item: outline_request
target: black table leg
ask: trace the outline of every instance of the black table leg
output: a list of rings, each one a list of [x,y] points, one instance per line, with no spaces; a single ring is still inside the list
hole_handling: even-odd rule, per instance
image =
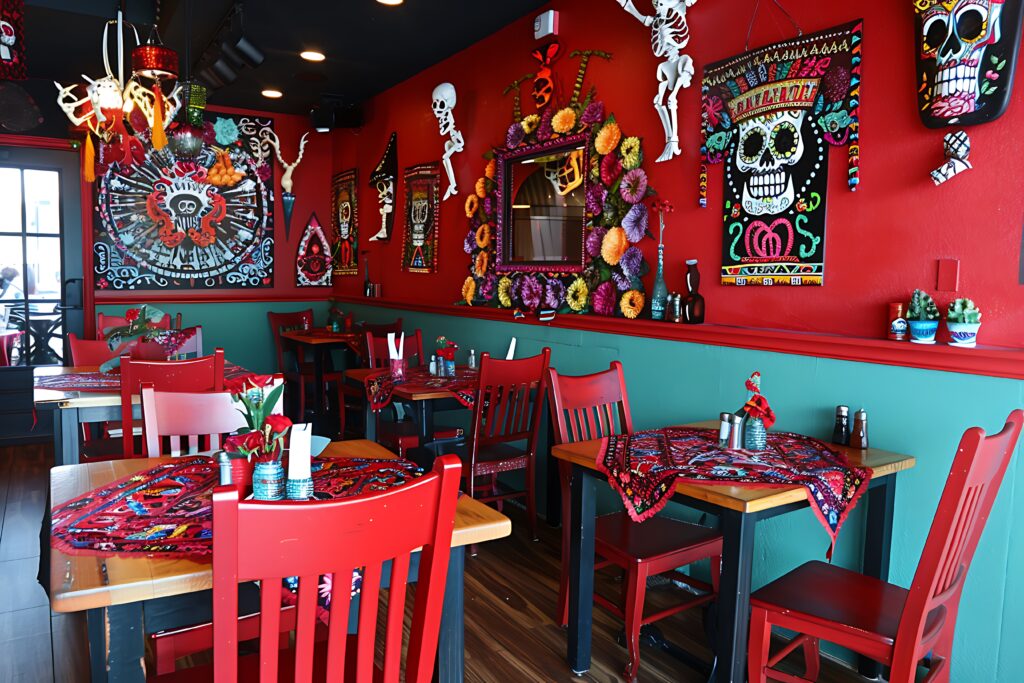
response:
[[[135,682],[143,683],[146,679],[143,663],[145,643],[142,609],[140,602],[87,610],[87,619],[91,673],[93,683],[109,681],[119,683]]]
[[[590,670],[591,661],[592,623],[594,581],[595,525],[595,506],[596,490],[594,473],[581,466],[572,465],[570,479],[571,505],[570,526],[569,617],[568,630],[567,658],[571,671],[580,676]]]
[[[711,679],[717,683],[742,683],[746,680],[751,581],[757,513],[744,513],[724,508],[721,514],[721,527],[724,539],[720,590],[715,608],[718,622],[718,635],[715,647],[715,663]]]
[[[464,587],[465,547],[461,546],[451,549],[440,627],[437,662],[435,668],[435,679],[441,683],[461,683],[464,679]]]
[[[896,474],[887,476],[872,479],[866,495],[867,509],[863,554],[863,574],[887,581],[889,574],[896,482]],[[880,679],[883,673],[883,666],[874,660],[862,656],[858,658],[859,674],[872,679]]]
[[[424,445],[433,443],[435,434],[434,417],[434,400],[423,400],[417,401],[418,413],[417,417],[419,432],[420,444]]]
[[[314,399],[315,413],[313,417],[314,433],[319,434],[323,434],[327,424],[327,417],[325,413],[324,400],[324,363],[325,353],[324,348],[320,345],[313,346],[314,364]]]
[[[364,402],[364,433],[365,439],[373,442],[377,442],[377,424],[376,415],[371,406],[368,397]]]
[[[78,464],[80,459],[79,431],[80,423],[80,417],[78,408],[64,408],[56,407],[54,411],[54,428],[55,465]]]

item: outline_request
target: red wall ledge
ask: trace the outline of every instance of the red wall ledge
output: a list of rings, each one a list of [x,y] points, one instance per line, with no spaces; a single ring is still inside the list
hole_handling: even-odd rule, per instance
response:
[[[330,290],[325,289],[319,292],[311,292],[307,295],[295,294],[266,294],[240,295],[230,290],[226,290],[222,293],[212,293],[217,291],[194,292],[188,289],[178,292],[127,291],[105,292],[98,289],[95,293],[95,306],[114,305],[138,306],[144,303],[156,305],[169,303],[176,304],[219,304],[230,303],[243,304],[267,302],[326,302],[331,295]]]
[[[416,304],[394,300],[341,295],[336,293],[334,298],[341,302],[429,313],[641,337],[809,356],[1024,380],[1024,350],[1005,347],[979,346],[974,349],[958,349],[942,343],[930,346],[868,338],[710,324],[690,325],[641,320],[612,319],[593,315],[561,314],[553,322],[539,322],[534,315],[516,320],[510,311],[488,307]]]

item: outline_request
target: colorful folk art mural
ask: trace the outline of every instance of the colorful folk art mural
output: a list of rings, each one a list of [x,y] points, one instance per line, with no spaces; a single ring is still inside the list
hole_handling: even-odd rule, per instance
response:
[[[706,206],[707,164],[724,163],[724,227],[722,283],[733,285],[823,285],[828,159],[830,146],[849,145],[849,187],[854,191],[859,183],[859,108],[861,73],[862,21],[858,21],[755,50],[706,66],[702,86],[702,123],[704,136],[701,176],[701,206]]]
[[[311,215],[298,246],[296,258],[296,287],[329,287],[332,283],[332,266],[331,245],[315,213]]]
[[[913,0],[915,14],[915,38],[917,50],[918,96],[919,113],[925,125],[932,128],[954,125],[972,125],[992,121],[1004,113],[1009,103],[1021,38],[1024,7],[1022,0]]]
[[[27,78],[24,35],[24,0],[0,0],[0,80],[23,80]]]
[[[335,247],[333,262],[333,275],[358,275],[358,204],[357,197],[358,171],[354,168],[336,174],[332,181],[332,216]]]
[[[437,268],[437,251],[440,210],[440,163],[434,162],[406,168],[404,173],[406,208],[405,230],[403,234],[402,267],[406,272],[425,273],[435,273]]]
[[[203,146],[195,156],[175,153],[174,143],[156,151],[147,143],[143,160],[128,169],[113,162],[98,180],[96,209],[99,216],[94,235],[94,286],[100,290],[147,290],[265,288],[273,287],[273,173],[266,139],[272,120],[212,113],[203,130]]]

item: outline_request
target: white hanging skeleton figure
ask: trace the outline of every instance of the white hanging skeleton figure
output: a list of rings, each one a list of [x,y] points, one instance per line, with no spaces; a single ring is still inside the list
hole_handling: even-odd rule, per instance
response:
[[[620,6],[652,31],[651,36],[652,50],[656,57],[666,59],[658,66],[657,75],[659,83],[658,93],[654,100],[654,106],[660,117],[666,135],[666,147],[657,162],[667,161],[682,153],[679,144],[677,97],[681,88],[690,86],[694,72],[693,59],[681,51],[687,46],[690,37],[686,16],[686,9],[693,6],[698,0],[653,0],[655,15],[643,15],[630,0],[616,0]]]
[[[450,83],[439,84],[432,92],[432,106],[433,112],[439,123],[440,135],[450,137],[445,143],[445,150],[442,162],[448,177],[449,185],[442,200],[446,200],[451,196],[457,194],[458,190],[452,165],[451,158],[455,153],[463,152],[464,146],[464,139],[462,133],[456,128],[453,112],[457,99],[455,87]]]
[[[381,216],[381,227],[377,234],[370,238],[370,241],[377,241],[389,239],[389,232],[388,219],[394,208],[394,180],[389,178],[377,181],[376,186],[378,193],[380,207],[379,212]]]
[[[293,185],[292,174],[301,161],[303,156],[304,149],[309,134],[305,133],[300,140],[298,155],[295,161],[291,164],[287,164],[284,160],[281,153],[279,139],[275,132],[270,131],[266,141],[273,147],[277,159],[284,170],[281,180],[281,187],[285,193],[292,193]]]

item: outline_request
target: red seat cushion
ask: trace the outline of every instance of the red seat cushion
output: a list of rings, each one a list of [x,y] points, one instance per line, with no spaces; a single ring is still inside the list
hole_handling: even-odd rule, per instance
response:
[[[717,543],[719,553],[722,540],[721,534],[715,529],[659,516],[652,517],[641,523],[636,523],[624,512],[599,516],[596,521],[595,536],[596,551],[603,556],[613,552],[619,556],[626,556],[635,561],[648,561],[661,557],[675,554],[688,549]],[[704,556],[715,554],[709,551]]]
[[[525,450],[505,443],[497,443],[479,447],[477,454],[474,474],[478,476],[511,471],[525,468],[529,460]],[[464,458],[464,463],[468,468],[468,460]]]

